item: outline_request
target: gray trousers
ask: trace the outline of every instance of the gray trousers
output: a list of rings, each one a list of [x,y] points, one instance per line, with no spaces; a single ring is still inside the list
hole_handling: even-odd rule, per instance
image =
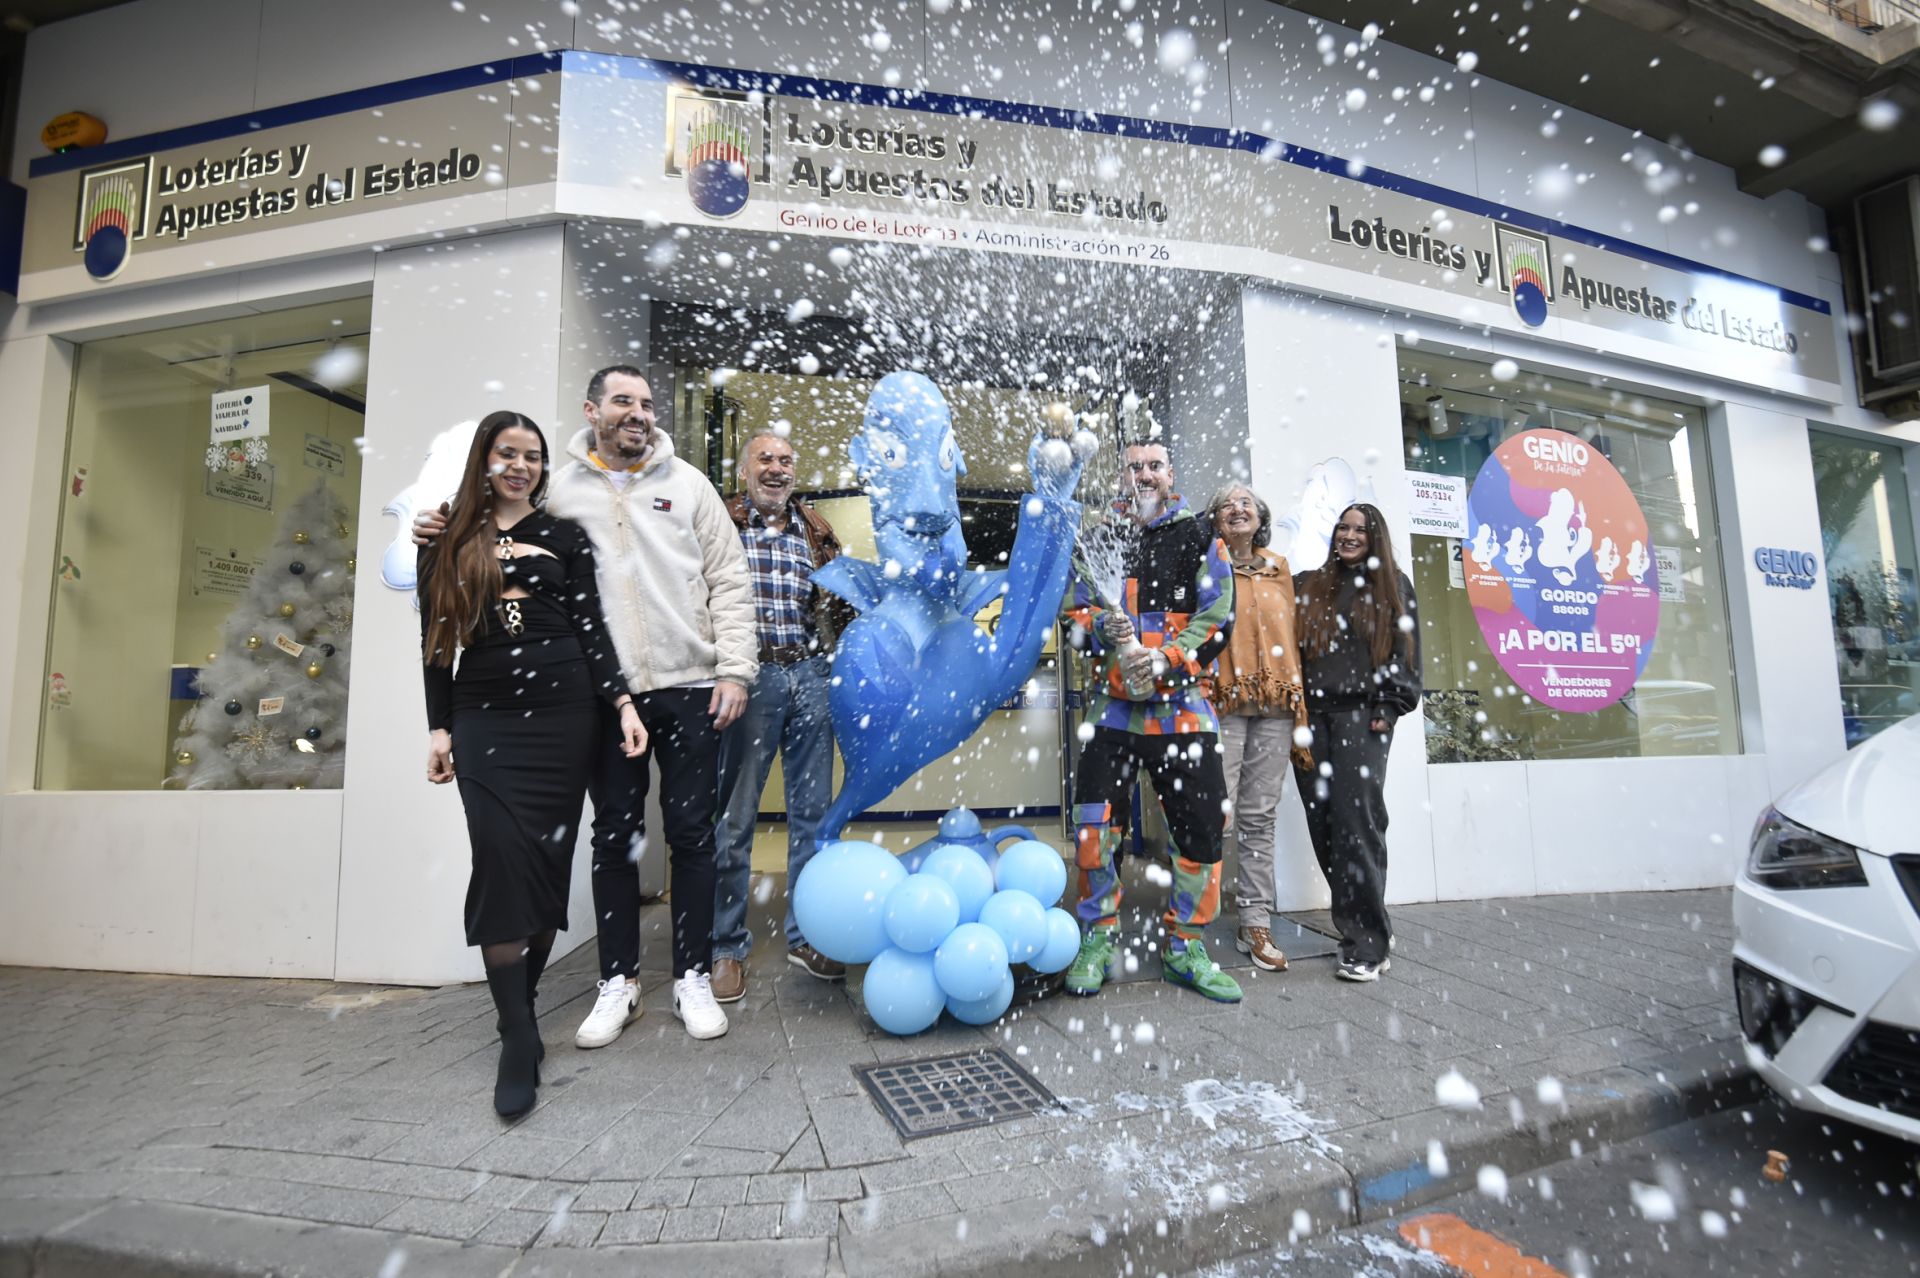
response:
[[[1275,871],[1274,858],[1276,814],[1291,769],[1289,757],[1292,746],[1293,718],[1220,715],[1221,741],[1227,793],[1233,805],[1230,830],[1235,845],[1238,868],[1234,886],[1239,928],[1268,928],[1275,905]]]

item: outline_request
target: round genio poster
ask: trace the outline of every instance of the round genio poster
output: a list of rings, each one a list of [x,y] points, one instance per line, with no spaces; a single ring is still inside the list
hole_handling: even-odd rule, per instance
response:
[[[1560,710],[1591,713],[1615,703],[1633,687],[1652,652],[1659,618],[1658,572],[1644,515],[1624,480],[1597,447],[1565,432],[1535,428],[1503,442],[1486,461],[1471,486],[1466,508],[1470,539],[1462,545],[1462,573],[1477,622],[1494,657],[1519,688],[1542,703]]]

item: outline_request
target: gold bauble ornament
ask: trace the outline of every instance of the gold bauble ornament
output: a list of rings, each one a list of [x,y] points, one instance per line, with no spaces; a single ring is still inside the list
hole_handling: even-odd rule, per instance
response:
[[[317,679],[321,677],[324,669],[322,665],[318,662],[312,662],[305,669],[306,675],[311,679]]]
[[[346,561],[346,570],[350,573],[356,572],[357,564],[357,556],[349,556]]]
[[[191,750],[181,750],[176,753],[175,758],[176,763],[181,766],[191,766],[195,761],[195,756]]]
[[[292,535],[292,540],[295,545],[304,545],[309,544],[310,540],[309,532],[303,530],[296,530]]]
[[[294,603],[288,602],[280,605],[278,611],[279,616],[283,618],[290,618],[294,616],[296,609]]]
[[[248,650],[255,650],[259,649],[262,643],[261,637],[257,635],[248,635],[243,643]]]

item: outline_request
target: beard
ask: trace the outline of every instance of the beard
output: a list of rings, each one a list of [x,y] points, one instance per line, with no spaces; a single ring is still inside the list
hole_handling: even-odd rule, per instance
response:
[[[1165,500],[1157,489],[1147,488],[1136,488],[1133,493],[1131,503],[1131,512],[1143,522],[1149,522],[1160,514],[1165,508]]]

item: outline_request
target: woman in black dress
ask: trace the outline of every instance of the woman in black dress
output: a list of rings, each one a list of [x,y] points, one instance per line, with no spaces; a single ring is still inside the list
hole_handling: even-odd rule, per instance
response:
[[[419,551],[418,576],[430,745],[427,779],[439,785],[457,779],[468,822],[473,862],[464,915],[468,944],[479,946],[499,1018],[501,1049],[495,1093],[496,1111],[511,1118],[533,1107],[542,1047],[533,1010],[536,987],[558,930],[566,926],[572,854],[597,735],[597,697],[618,705],[626,755],[637,758],[647,743],[601,615],[591,543],[579,526],[535,508],[546,486],[548,450],[536,424],[514,412],[491,413],[478,426],[444,535]]]
[[[1411,581],[1396,566],[1385,521],[1375,506],[1360,502],[1343,511],[1334,530],[1328,561],[1320,568],[1298,574],[1294,583],[1312,768],[1294,765],[1313,847],[1331,891],[1333,921],[1341,936],[1338,978],[1359,982],[1374,982],[1389,966],[1390,924],[1384,902],[1387,862],[1384,781],[1393,730],[1398,719],[1418,707],[1422,684],[1416,598]]]

